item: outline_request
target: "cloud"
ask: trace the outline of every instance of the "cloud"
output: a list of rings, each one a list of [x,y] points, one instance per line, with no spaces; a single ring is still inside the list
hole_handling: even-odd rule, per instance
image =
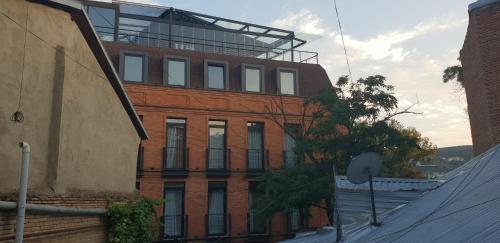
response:
[[[290,13],[285,17],[276,20],[272,22],[271,26],[276,28],[287,29],[292,29],[297,32],[313,35],[322,35],[327,32],[323,26],[321,18],[313,14],[309,9],[303,9],[297,13]]]

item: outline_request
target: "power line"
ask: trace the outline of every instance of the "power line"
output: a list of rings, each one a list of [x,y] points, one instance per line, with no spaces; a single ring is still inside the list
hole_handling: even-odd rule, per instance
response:
[[[337,5],[336,0],[334,0],[335,12],[336,12],[337,20],[340,31],[341,38],[343,46],[345,57],[349,73],[349,76],[351,80],[353,79],[351,71],[350,64],[348,57],[347,51],[345,43],[344,38],[342,27],[339,15],[339,13]]]

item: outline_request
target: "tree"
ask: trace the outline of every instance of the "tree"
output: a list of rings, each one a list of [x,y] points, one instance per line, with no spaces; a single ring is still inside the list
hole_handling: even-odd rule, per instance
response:
[[[456,66],[451,66],[446,68],[443,73],[443,81],[444,83],[448,83],[450,81],[455,80],[459,83],[462,88],[464,87],[464,78],[463,67],[460,65],[454,65]]]
[[[396,98],[393,94],[394,87],[385,83],[385,77],[377,75],[351,82],[345,77],[339,78],[336,87],[325,91],[318,95],[307,100],[304,104],[302,123],[303,128],[301,133],[297,134],[288,133],[296,140],[296,153],[299,158],[304,157],[307,162],[299,166],[270,172],[260,178],[260,188],[265,192],[257,201],[255,207],[256,211],[268,216],[278,212],[287,212],[297,209],[306,213],[310,207],[318,207],[325,210],[332,225],[334,220],[333,210],[335,206],[335,177],[337,173],[344,174],[349,163],[353,157],[364,152],[373,151],[384,156],[384,176],[414,176],[418,174],[411,165],[414,159],[426,158],[432,155],[435,148],[427,139],[422,137],[415,129],[405,128],[395,121],[394,117],[403,114],[416,114],[410,110],[412,106],[402,110],[398,110],[398,103]],[[282,101],[269,109],[276,124],[280,125],[287,120]],[[402,167],[408,172],[399,173]]]

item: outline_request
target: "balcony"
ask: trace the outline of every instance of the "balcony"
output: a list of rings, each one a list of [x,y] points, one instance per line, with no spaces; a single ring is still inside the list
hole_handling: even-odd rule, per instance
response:
[[[179,241],[177,240],[182,239],[186,238],[187,234],[188,216],[186,215],[169,215],[163,217],[163,238],[166,240]]]
[[[208,214],[206,215],[205,216],[205,221],[207,237],[220,237],[229,235],[231,231],[231,215],[229,214]]]
[[[252,237],[257,237],[268,236],[270,232],[270,220],[266,219],[261,216],[259,216],[257,212],[253,212],[252,209],[247,215],[247,227],[248,235]]]
[[[163,166],[162,175],[166,177],[184,177],[188,176],[189,164],[189,149],[182,147],[163,147]]]
[[[259,176],[265,173],[266,171],[269,167],[269,155],[268,150],[256,149],[247,149],[246,153],[247,163],[247,167],[246,175],[250,177]]]
[[[115,1],[111,3],[105,3],[94,1],[86,1],[86,10],[97,33],[102,41],[126,43],[156,48],[170,48],[235,56],[303,63],[318,63],[318,56],[317,52],[300,51],[296,48],[303,46],[307,41],[296,37],[293,31],[286,30],[212,16],[173,8]]]
[[[284,150],[283,153],[283,159],[284,167],[294,167],[298,165],[299,165],[300,161],[295,151],[291,150]]]
[[[206,169],[207,177],[228,177],[230,174],[230,160],[231,150],[226,148],[206,148]]]
[[[139,177],[143,175],[144,169],[144,146],[140,145],[138,151],[137,159],[136,170],[136,176]]]

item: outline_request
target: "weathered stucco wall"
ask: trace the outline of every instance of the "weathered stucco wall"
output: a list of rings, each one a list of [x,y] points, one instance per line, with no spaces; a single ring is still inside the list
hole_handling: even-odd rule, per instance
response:
[[[16,191],[19,181],[20,152],[18,141],[25,141],[31,144],[32,150],[29,187],[31,191],[64,193],[68,191],[106,191],[130,193],[134,191],[137,150],[140,139],[130,119],[101,69],[77,26],[67,12],[42,5],[18,0],[1,0],[0,5],[0,90],[0,158],[0,193]],[[12,123],[9,118],[17,108],[20,90],[26,25],[28,30],[26,37],[26,50],[22,90],[21,109],[24,113],[25,119],[23,123]]]

